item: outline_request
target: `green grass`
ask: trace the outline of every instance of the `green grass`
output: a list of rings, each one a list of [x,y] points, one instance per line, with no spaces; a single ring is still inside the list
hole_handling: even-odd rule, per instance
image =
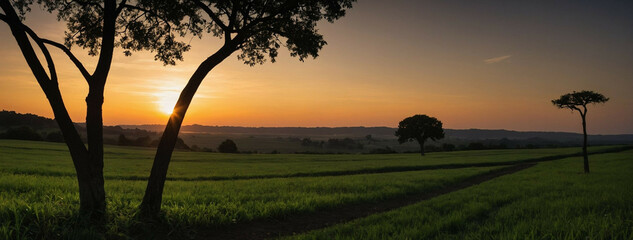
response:
[[[364,155],[254,155],[189,152],[176,152],[165,188],[162,230],[174,239],[191,238],[199,228],[210,228],[259,219],[283,218],[323,210],[399,197],[412,193],[431,191],[500,167],[487,167],[380,173],[314,177],[283,177],[301,173],[342,172],[391,167],[449,164],[495,163],[574,153],[578,152],[577,147],[564,149],[502,150],[432,153],[422,158],[416,154]],[[148,230],[133,217],[142,197],[153,155],[152,149],[106,146],[105,166],[108,218],[103,230],[87,227],[84,220],[77,217],[78,203],[77,185],[74,170],[65,145],[54,143],[0,140],[0,239],[130,239]],[[511,236],[493,228],[518,228],[535,224],[518,222],[509,225],[485,222],[493,215],[507,211],[507,217],[515,217],[532,212],[515,212],[502,209],[527,199],[527,205],[545,205],[538,201],[558,202],[556,206],[565,207],[566,199],[556,194],[544,200],[539,197],[539,189],[572,197],[577,193],[561,186],[579,186],[576,178],[589,179],[593,187],[605,185],[605,189],[618,187],[624,183],[611,183],[617,179],[631,182],[631,178],[617,178],[620,174],[605,174],[612,171],[616,173],[631,172],[631,166],[615,162],[617,154],[591,156],[594,173],[589,175],[577,174],[582,168],[580,159],[574,159],[541,163],[536,167],[512,176],[503,177],[504,181],[494,180],[494,184],[486,183],[464,191],[459,195],[450,194],[430,201],[436,205],[417,214],[412,207],[410,218],[431,221],[435,224],[410,225],[406,220],[396,220],[397,213],[392,213],[395,220],[386,222],[375,221],[376,225],[368,225],[359,232],[346,225],[339,230],[330,230],[305,237],[328,238],[335,235],[344,238],[381,238],[392,235],[370,235],[362,231],[378,234],[392,229],[394,238],[454,238],[465,236],[491,238],[498,236]],[[604,201],[614,208],[620,207],[625,200],[608,198]],[[481,233],[476,231],[477,223],[469,223],[474,219],[493,231]],[[599,222],[608,225],[623,219],[620,215],[608,215],[609,222]],[[230,177],[268,176],[269,178],[233,180]],[[199,179],[223,177],[223,182]],[[595,147],[591,151],[601,151],[612,147]],[[417,229],[438,228],[429,233]],[[561,213],[576,222],[573,214]],[[403,235],[396,229],[410,229]],[[535,232],[539,237],[549,233]],[[630,208],[621,214],[631,214]],[[585,214],[577,219],[587,220]],[[631,198],[630,189],[624,191]],[[524,234],[513,230],[510,234]],[[618,232],[631,233],[616,228]],[[578,204],[573,198],[569,203]],[[450,232],[458,235],[445,235]]]
[[[363,202],[369,202],[406,195],[407,193],[430,191],[475,175],[487,172],[498,167],[490,167],[375,174],[362,174],[346,176],[260,179],[216,181],[167,181],[165,190],[163,209],[165,213],[165,220],[175,236],[187,237],[191,229],[198,227],[220,226],[226,224],[264,218],[281,218],[295,214],[310,212]],[[51,238],[70,238],[101,237],[95,229],[83,229],[76,224],[82,220],[75,218],[78,202],[76,179],[71,176],[49,174],[45,171],[72,171],[72,167],[62,161],[71,162],[65,157],[62,145],[34,142],[11,142],[11,147],[4,141],[0,163],[0,238],[12,239]],[[133,180],[107,180],[106,185],[109,216],[104,235],[110,238],[125,238],[133,235],[135,223],[133,216],[143,194],[146,182]],[[222,164],[230,166],[232,158],[239,157],[235,169],[249,162],[250,168],[240,170],[242,174],[259,173],[258,166],[269,171],[283,166],[283,162],[293,163],[289,155],[282,155],[283,160],[271,160],[276,155],[232,155],[189,153],[178,153],[197,160],[209,156],[223,159]],[[134,163],[134,157],[143,156],[143,149],[110,147],[107,151],[108,157],[106,165],[112,165],[121,168],[109,167],[108,174],[113,175],[140,171]],[[199,161],[179,161],[182,170],[200,174]],[[361,159],[354,155],[335,156],[339,159],[353,158],[359,167]],[[264,162],[276,162],[275,167],[260,163],[260,158]],[[43,174],[24,173],[36,168]],[[305,160],[309,166],[314,162]],[[218,166],[211,160],[211,166]]]
[[[633,239],[633,156],[633,151],[596,155],[590,158],[592,173],[582,175],[582,159],[578,157],[550,162],[540,163],[534,167],[511,175],[507,175],[479,185],[386,213],[374,215],[348,223],[290,238],[295,239]]]
[[[197,152],[175,152],[169,170],[168,177],[172,179],[185,180],[236,178],[243,178],[263,176],[272,177],[276,176],[280,177],[299,174],[309,175],[335,171],[340,172],[377,169],[391,167],[411,167],[428,166],[444,164],[465,164],[489,162],[505,162],[556,155],[569,154],[580,152],[580,148],[558,148],[553,149],[486,150],[430,153],[423,158],[416,154],[399,154],[367,155],[363,154],[329,155],[281,154],[228,154]],[[65,145],[56,143],[36,142],[9,140],[0,140],[0,172],[55,176],[75,176],[74,169]],[[106,146],[105,151],[105,165],[104,174],[107,179],[146,179],[149,174],[155,150],[144,148]],[[613,146],[591,147],[590,151],[596,151],[613,148]]]

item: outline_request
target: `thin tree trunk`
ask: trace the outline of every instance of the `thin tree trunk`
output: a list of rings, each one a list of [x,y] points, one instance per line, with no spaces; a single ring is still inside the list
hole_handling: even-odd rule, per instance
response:
[[[202,62],[198,68],[194,73],[181,93],[167,124],[158,146],[143,200],[140,206],[142,216],[150,218],[156,217],[160,212],[163,191],[167,173],[172,154],[177,140],[179,131],[188,108],[199,86],[208,73],[234,51],[233,47],[225,45],[217,52]]]
[[[90,205],[86,205],[86,209],[93,220],[100,222],[105,221],[106,205],[103,172],[104,163],[103,158],[103,127],[102,108],[104,101],[104,90],[109,71],[111,67],[114,45],[116,21],[116,0],[104,0],[103,34],[98,62],[95,71],[89,79],[85,79],[89,82],[89,92],[86,98],[87,109],[86,118],[86,126],[89,149],[89,168],[90,174],[84,182],[80,184],[80,192],[83,185],[89,195],[90,201]]]
[[[583,149],[584,167],[584,171],[585,173],[589,173],[590,172],[589,168],[588,155],[587,149],[588,145],[587,137],[586,122],[586,116],[585,114],[581,114],[583,130],[583,146],[582,151]]]
[[[418,142],[420,146],[421,157],[422,156],[426,155],[425,154],[424,147],[424,141],[420,140],[418,140]]]

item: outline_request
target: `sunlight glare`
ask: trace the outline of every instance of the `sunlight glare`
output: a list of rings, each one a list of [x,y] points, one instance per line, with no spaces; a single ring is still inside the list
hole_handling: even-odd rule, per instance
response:
[[[176,101],[177,103],[178,97],[178,92],[172,91],[165,91],[154,94],[157,98],[156,102],[159,111],[170,116],[173,111]]]

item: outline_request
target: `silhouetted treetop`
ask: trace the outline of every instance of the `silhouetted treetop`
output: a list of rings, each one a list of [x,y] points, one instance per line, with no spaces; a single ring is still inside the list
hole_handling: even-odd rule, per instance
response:
[[[224,38],[225,44],[241,50],[238,59],[251,66],[264,63],[267,56],[273,63],[278,55],[278,49],[283,46],[289,50],[291,56],[297,57],[302,61],[309,56],[316,58],[320,49],[327,43],[316,28],[317,22],[323,20],[331,22],[345,15],[345,10],[352,7],[353,0],[299,0],[277,1],[253,0],[242,1],[224,0],[216,1],[194,0],[201,9],[201,14],[206,14],[211,20],[206,25],[206,29],[218,37]]]
[[[31,11],[32,5],[37,4],[45,11],[56,14],[58,20],[66,22],[67,27],[65,34],[63,47],[58,43],[47,40],[45,42],[61,48],[65,47],[69,49],[75,45],[87,49],[89,54],[93,56],[99,54],[102,46],[101,37],[115,37],[114,47],[121,47],[127,57],[134,51],[147,50],[155,53],[155,60],[159,60],[165,64],[175,64],[175,60],[182,60],[182,53],[190,48],[188,44],[177,39],[189,33],[197,35],[205,30],[200,26],[204,21],[191,12],[195,11],[194,3],[187,1],[178,2],[171,0],[124,0],[120,1],[74,0],[61,1],[57,0],[12,0],[11,2],[20,17],[24,19],[27,13]],[[104,24],[113,24],[115,30],[112,34],[103,29],[110,29]]]
[[[552,101],[553,104],[559,108],[566,108],[579,111],[584,114],[580,109],[581,106],[585,108],[584,110],[586,113],[586,108],[587,104],[596,103],[602,103],[606,102],[610,99],[601,94],[596,92],[583,90],[584,91],[576,92],[576,91],[562,95],[561,97]]]
[[[444,132],[442,126],[442,122],[433,117],[430,117],[426,115],[415,115],[402,120],[399,124],[397,132],[396,130],[396,135],[398,138],[399,143],[404,143],[409,141],[416,140],[420,139],[425,140],[430,138],[433,141],[441,139],[444,137]]]
[[[238,151],[237,145],[236,144],[233,140],[229,139],[227,139],[221,143],[218,147],[218,151],[221,153],[237,153]]]
[[[430,117],[426,115],[418,115],[420,114],[406,118],[399,123],[398,128],[395,134],[398,138],[398,142],[401,144],[410,141],[417,141],[420,146],[420,151],[421,155],[424,155],[424,144],[427,139],[430,139],[434,141],[444,138],[445,134],[442,126],[442,122],[433,117]]]

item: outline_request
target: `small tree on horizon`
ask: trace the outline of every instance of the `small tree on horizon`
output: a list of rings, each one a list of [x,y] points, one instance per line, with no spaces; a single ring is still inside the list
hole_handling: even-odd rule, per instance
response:
[[[587,148],[588,145],[587,140],[586,119],[587,109],[587,104],[604,103],[610,99],[601,94],[596,92],[583,90],[579,92],[574,91],[563,95],[557,99],[551,100],[552,104],[561,109],[565,108],[570,109],[573,111],[579,111],[582,120],[583,134],[583,144],[584,172],[589,173],[590,172],[589,168]]]
[[[442,126],[442,122],[433,117],[430,117],[426,115],[415,115],[410,117],[406,118],[399,123],[398,130],[394,133],[398,138],[398,142],[401,144],[407,142],[415,140],[419,143],[420,147],[421,155],[424,156],[424,144],[427,139],[430,139],[434,141],[444,138],[445,135]]]
[[[238,151],[237,144],[236,146],[235,142],[230,139],[227,139],[221,143],[218,147],[218,151],[221,153],[237,153]]]

